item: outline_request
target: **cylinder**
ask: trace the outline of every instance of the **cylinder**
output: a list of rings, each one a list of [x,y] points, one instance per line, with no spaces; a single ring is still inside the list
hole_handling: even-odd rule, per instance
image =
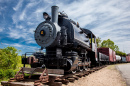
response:
[[[59,7],[57,6],[53,6],[51,7],[52,11],[51,9],[52,13],[51,11],[52,15],[52,22],[54,23],[58,23],[58,11]]]

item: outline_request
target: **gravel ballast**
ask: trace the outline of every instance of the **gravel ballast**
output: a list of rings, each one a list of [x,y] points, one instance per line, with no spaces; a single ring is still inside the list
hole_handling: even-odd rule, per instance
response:
[[[62,85],[65,86],[126,86],[126,84],[124,80],[120,74],[115,67],[115,65],[110,65],[93,73],[88,75],[88,76],[80,78],[79,80],[75,80],[75,82],[74,83],[70,83],[67,85]]]

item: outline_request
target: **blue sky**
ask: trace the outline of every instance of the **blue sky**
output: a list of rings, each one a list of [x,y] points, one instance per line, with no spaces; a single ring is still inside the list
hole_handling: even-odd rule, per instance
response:
[[[2,48],[8,46],[13,46],[22,51],[20,54],[22,54],[26,52],[33,52],[39,49],[41,47],[36,44],[36,43],[34,39],[34,31],[39,23],[43,21],[44,21],[42,14],[45,11],[51,14],[51,6],[55,5],[59,6],[59,11],[63,11],[67,13],[69,17],[77,22],[79,22],[80,26],[91,30],[96,36],[102,38],[100,39],[105,40],[110,39],[115,42],[115,44],[119,46],[120,50],[126,52],[126,53],[130,53],[130,0],[72,0],[22,0],[0,0],[0,48]]]

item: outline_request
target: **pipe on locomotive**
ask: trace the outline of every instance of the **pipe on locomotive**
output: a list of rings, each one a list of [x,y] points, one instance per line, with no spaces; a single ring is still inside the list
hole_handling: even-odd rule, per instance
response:
[[[58,11],[59,7],[57,6],[53,6],[51,7],[52,11],[51,9],[52,13],[51,11],[52,15],[52,22],[54,23],[58,23]]]

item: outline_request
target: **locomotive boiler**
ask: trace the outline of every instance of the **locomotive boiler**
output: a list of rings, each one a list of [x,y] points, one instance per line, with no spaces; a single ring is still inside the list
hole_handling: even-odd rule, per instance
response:
[[[40,47],[41,45],[41,49],[45,48],[46,50],[46,54],[40,53],[42,52],[37,52],[33,53],[33,56],[29,56],[28,58],[23,58],[22,61],[23,64],[30,64],[32,68],[38,67],[42,67],[44,64],[47,68],[56,69],[64,69],[65,72],[72,72],[81,71],[84,69],[86,70],[89,65],[90,67],[90,63],[93,64],[95,64],[97,59],[96,56],[97,49],[96,46],[96,38],[95,36],[90,30],[86,29],[80,27],[78,23],[76,23],[72,20],[68,18],[68,17],[65,13],[59,12],[58,11],[59,7],[57,6],[52,6],[52,12],[51,10],[52,15],[51,16],[52,18],[48,20],[48,19],[38,25],[35,31],[34,36],[36,42]],[[92,57],[94,58],[91,58]]]

